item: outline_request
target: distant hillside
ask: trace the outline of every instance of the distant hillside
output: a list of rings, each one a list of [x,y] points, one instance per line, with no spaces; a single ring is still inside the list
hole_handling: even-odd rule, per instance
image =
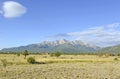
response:
[[[63,39],[62,40],[50,41],[45,41],[37,44],[33,44],[25,46],[16,47],[10,48],[5,48],[0,51],[5,52],[20,52],[24,50],[27,50],[31,52],[53,52],[58,51],[68,53],[75,53],[73,52],[77,53],[83,52],[82,53],[88,52],[86,53],[90,52],[94,52],[99,49],[101,48],[97,46],[95,46],[95,45],[80,41],[79,40],[71,41]]]
[[[112,53],[120,53],[120,45],[114,45],[116,46],[112,46],[104,48],[103,47],[100,51],[99,49],[99,52],[103,52],[103,53],[107,52]]]

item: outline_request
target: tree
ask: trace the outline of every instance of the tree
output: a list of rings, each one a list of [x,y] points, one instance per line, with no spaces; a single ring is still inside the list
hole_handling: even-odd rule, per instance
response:
[[[28,51],[26,50],[24,50],[22,54],[25,56],[24,58],[25,60],[27,55],[29,55]]]

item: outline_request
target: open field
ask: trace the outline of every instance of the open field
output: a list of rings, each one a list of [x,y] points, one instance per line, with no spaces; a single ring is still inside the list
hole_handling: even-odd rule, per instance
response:
[[[8,63],[7,67],[3,67],[1,61],[0,64],[0,79],[120,79],[120,74],[119,76],[120,68],[120,61],[119,57],[115,56],[104,57],[100,57],[96,55],[61,55],[61,56],[57,58],[58,57],[51,57],[48,55],[29,55],[29,57],[35,57],[36,61],[40,62],[44,62],[47,64],[28,64],[24,58],[24,56],[22,55],[18,57],[17,55],[11,54],[0,54],[0,59],[6,59]],[[118,60],[114,60],[114,58],[118,58]]]

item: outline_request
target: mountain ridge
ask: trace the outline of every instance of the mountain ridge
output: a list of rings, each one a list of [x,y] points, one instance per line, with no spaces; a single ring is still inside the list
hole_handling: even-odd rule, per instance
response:
[[[83,42],[79,40],[70,41],[65,39],[60,39],[62,40],[48,41],[44,41],[40,43],[32,44],[24,46],[15,47],[9,48],[5,48],[0,51],[7,52],[19,52],[25,50],[27,50],[33,52],[53,52],[57,51],[69,53],[70,52],[94,52],[99,49],[101,48],[97,46],[89,43]]]
[[[116,45],[103,48],[97,52],[106,53],[104,52],[113,53],[120,53],[120,44]]]

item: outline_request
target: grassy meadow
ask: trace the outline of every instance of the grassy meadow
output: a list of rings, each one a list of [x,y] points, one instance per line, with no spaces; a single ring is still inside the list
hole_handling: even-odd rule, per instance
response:
[[[92,55],[62,55],[59,57],[52,57],[49,55],[28,55],[27,58],[30,57],[34,57],[37,62],[40,62],[36,64],[31,64],[27,63],[27,60],[23,58],[25,57],[22,55],[18,56],[15,54],[0,54],[0,60],[6,59],[7,64],[6,67],[2,65],[4,64],[0,61],[0,79],[120,79],[120,74],[119,76],[120,68],[120,58],[117,56],[109,56],[107,57],[103,55],[104,56]]]

